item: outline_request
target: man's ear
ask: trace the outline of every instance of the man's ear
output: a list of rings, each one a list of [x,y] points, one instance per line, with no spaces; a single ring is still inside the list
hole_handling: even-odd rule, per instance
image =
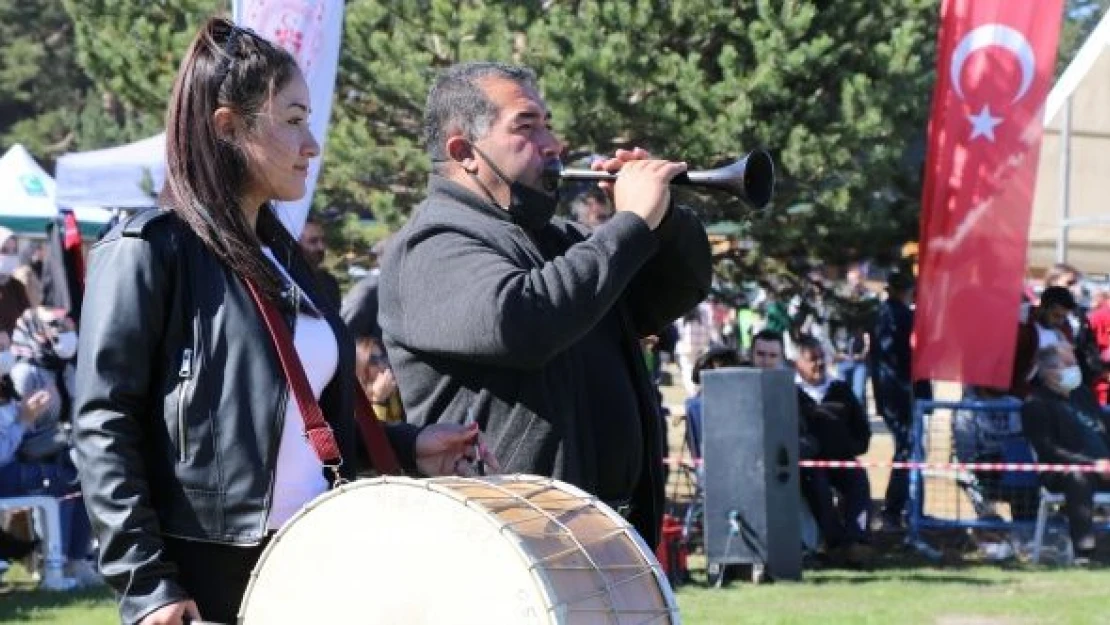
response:
[[[238,126],[238,116],[230,107],[219,107],[212,113],[214,127],[220,139],[226,141],[232,141],[235,137]]]
[[[447,139],[445,145],[448,157],[466,171],[473,174],[477,172],[477,164],[474,151],[469,140],[460,135],[455,135]]]

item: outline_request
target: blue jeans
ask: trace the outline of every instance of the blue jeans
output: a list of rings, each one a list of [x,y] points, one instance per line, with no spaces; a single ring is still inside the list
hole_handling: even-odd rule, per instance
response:
[[[866,412],[867,405],[866,400],[866,386],[869,372],[869,368],[866,361],[861,361],[845,360],[837,364],[838,376],[849,385],[860,404]]]
[[[61,497],[76,493],[77,497],[66,499],[59,502],[59,512],[62,537],[62,550],[68,559],[83,559],[88,556],[91,543],[91,526],[77,480],[77,473],[65,454],[60,454],[57,461],[41,463],[25,463],[15,459],[0,468],[0,497],[45,496]]]

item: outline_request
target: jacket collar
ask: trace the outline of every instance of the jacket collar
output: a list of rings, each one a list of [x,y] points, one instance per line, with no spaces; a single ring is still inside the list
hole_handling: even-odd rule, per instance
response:
[[[269,247],[278,261],[293,278],[297,285],[327,318],[329,312],[320,294],[316,288],[316,278],[311,267],[301,261],[300,255],[295,253],[294,246],[298,245],[286,228],[269,207],[264,207],[259,213],[256,231],[261,243]],[[288,299],[284,298],[280,305],[288,312],[292,312]]]
[[[431,174],[427,188],[427,195],[428,199],[446,200],[477,211],[485,215],[508,222],[512,222],[509,213],[502,208],[494,205],[486,198],[479,195],[462,185],[448,178],[438,174]]]

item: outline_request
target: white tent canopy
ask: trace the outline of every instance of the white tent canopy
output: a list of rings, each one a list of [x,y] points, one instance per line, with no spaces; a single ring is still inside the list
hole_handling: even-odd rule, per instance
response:
[[[55,202],[55,182],[38,164],[22,145],[16,144],[0,158],[0,195],[3,199],[0,209],[0,215],[15,217],[44,218],[53,218],[57,213]]]
[[[16,144],[0,158],[0,224],[20,234],[44,234],[46,225],[59,215],[55,201],[56,183],[38,164],[22,145]],[[93,233],[111,217],[111,212],[96,208],[77,207],[73,211],[86,234]]]
[[[1047,99],[1044,118],[1045,127],[1035,189],[1033,213],[1029,239],[1029,267],[1045,270],[1056,261],[1066,261],[1087,272],[1110,273],[1110,214],[1107,210],[1106,198],[1110,195],[1110,178],[1106,171],[1106,157],[1110,147],[1110,12],[1102,19],[1052,89]]]
[[[154,195],[160,190],[164,181],[165,167],[164,163],[165,137],[164,133],[134,143],[107,149],[67,154],[61,157],[57,162],[58,206],[93,206],[127,208],[144,208],[156,205]]]

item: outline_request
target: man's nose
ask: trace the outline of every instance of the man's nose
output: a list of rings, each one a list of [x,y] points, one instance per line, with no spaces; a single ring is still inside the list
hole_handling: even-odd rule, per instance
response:
[[[556,158],[561,156],[566,147],[564,143],[556,137],[554,133],[548,133],[548,138],[543,147],[543,154],[545,158]]]

